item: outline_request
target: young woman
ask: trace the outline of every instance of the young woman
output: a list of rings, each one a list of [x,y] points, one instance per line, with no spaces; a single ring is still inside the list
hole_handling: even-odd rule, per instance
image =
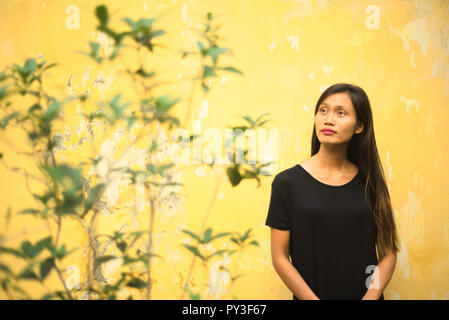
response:
[[[357,86],[339,82],[325,90],[316,104],[314,126],[311,144],[311,157],[303,162],[278,173],[273,180],[266,225],[271,227],[271,252],[273,265],[282,280],[293,294],[293,300],[314,299],[384,299],[383,291],[393,275],[399,244],[390,199],[376,145],[370,102],[364,90]]]

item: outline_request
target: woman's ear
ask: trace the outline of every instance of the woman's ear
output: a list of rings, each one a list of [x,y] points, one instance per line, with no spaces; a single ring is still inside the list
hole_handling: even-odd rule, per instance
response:
[[[354,133],[357,134],[361,133],[363,131],[364,125],[363,127],[363,122],[359,122]]]

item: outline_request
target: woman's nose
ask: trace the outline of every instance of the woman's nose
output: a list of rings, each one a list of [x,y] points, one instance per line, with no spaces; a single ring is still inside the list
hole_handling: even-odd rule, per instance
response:
[[[328,113],[325,117],[325,122],[328,123],[333,123],[333,113]]]

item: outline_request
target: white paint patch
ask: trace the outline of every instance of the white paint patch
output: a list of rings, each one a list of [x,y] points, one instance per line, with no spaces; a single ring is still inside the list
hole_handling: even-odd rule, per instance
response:
[[[195,173],[198,177],[202,177],[206,176],[205,169],[204,170],[203,166],[199,166],[195,171]]]
[[[270,50],[272,53],[276,45],[274,36],[272,39],[272,42],[270,46]]]
[[[201,101],[201,110],[199,112],[199,120],[206,117],[208,114],[209,104],[209,100],[207,99]]]
[[[80,289],[80,271],[78,266],[76,265],[70,265],[65,269],[65,273],[70,275],[64,280],[66,285],[69,290],[74,289]]]
[[[220,84],[221,86],[229,79],[227,77],[223,76],[221,78]]]
[[[404,48],[406,51],[410,51],[410,41],[414,41],[418,43],[422,54],[425,55],[427,54],[427,48],[430,38],[430,33],[427,29],[426,23],[426,19],[427,18],[423,17],[412,21],[406,25],[402,29],[396,29],[392,27],[390,22],[388,22],[390,31],[390,33],[396,35],[402,39]],[[414,50],[411,50],[410,55],[410,61],[413,68],[417,66],[414,60]]]
[[[286,36],[290,43],[291,44],[291,48],[295,49],[298,53],[299,51],[299,41],[298,37],[290,35],[288,35]]]
[[[404,278],[410,278],[410,267],[408,261],[408,254],[407,249],[401,242],[400,251],[397,257],[397,263],[400,270],[402,271]]]
[[[417,113],[420,105],[419,100],[415,99],[407,99],[403,96],[401,96],[400,101],[404,102],[405,101],[406,106],[407,114],[410,115],[410,108],[414,107]]]
[[[427,54],[427,48],[430,38],[430,33],[427,29],[426,21],[426,17],[423,17],[412,21],[406,25],[402,30],[402,34],[409,39],[415,41],[419,44],[421,51],[424,56]]]
[[[90,65],[89,68],[87,70],[83,70],[83,74],[82,79],[83,77],[82,84],[84,88],[86,85],[86,81],[89,80],[90,76],[90,71],[92,68]]]
[[[330,72],[334,69],[333,66],[327,67],[329,66],[323,66],[323,72],[326,73],[327,76],[329,77]]]
[[[311,16],[313,14],[312,1],[310,0],[295,0],[294,2],[296,5],[295,9],[292,10],[287,13],[284,18],[284,23],[288,23],[291,18],[292,17],[299,18],[303,18]]]
[[[187,3],[184,3],[181,10],[182,21],[185,23],[187,23]]]
[[[398,293],[394,291],[390,291],[390,300],[400,300],[400,294],[398,294]]]
[[[226,271],[228,264],[229,266],[230,259],[228,255],[225,255],[223,259],[220,261],[213,263],[209,271],[209,280],[208,285],[207,298],[210,299],[214,296],[216,300],[220,299],[220,295],[225,294],[226,292],[226,287],[230,281],[230,275],[228,271]]]

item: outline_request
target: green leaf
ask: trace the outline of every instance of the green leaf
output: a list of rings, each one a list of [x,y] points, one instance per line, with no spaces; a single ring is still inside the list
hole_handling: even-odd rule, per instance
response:
[[[162,176],[164,175],[165,171],[169,169],[173,166],[174,166],[174,163],[168,163],[170,164],[161,165],[158,167],[157,168],[157,172]]]
[[[204,92],[207,93],[210,89],[203,81],[201,84],[201,85]]]
[[[127,247],[127,243],[124,241],[120,241],[116,243],[116,245],[122,253],[124,253]]]
[[[137,120],[138,118],[135,116],[131,116],[126,118],[127,126],[127,130],[131,130],[130,129]]]
[[[154,30],[153,32],[152,30],[151,36],[152,38],[160,36],[165,34],[166,32],[163,30]]]
[[[215,75],[214,69],[211,67],[207,65],[205,65],[203,71],[202,79],[203,77],[203,79],[209,77],[216,77],[217,75],[216,73]]]
[[[223,254],[224,253],[230,250],[224,249],[223,250],[219,250],[208,256],[207,256],[206,260],[208,260],[212,257],[216,255],[218,255],[222,256]]]
[[[120,43],[116,43],[113,48],[114,48],[110,55],[109,55],[108,59],[111,60],[115,59],[116,58],[118,54],[120,49],[124,47],[126,47]]]
[[[100,5],[96,7],[95,12],[96,16],[98,19],[100,23],[100,25],[105,26],[108,24],[109,17],[108,14],[107,7],[104,5]]]
[[[85,207],[85,211],[86,211],[90,210],[95,202],[99,200],[99,198],[105,187],[105,184],[101,183],[99,183],[89,190],[87,200],[86,200],[84,205]]]
[[[126,285],[126,286],[131,287],[138,288],[136,289],[141,289],[147,287],[147,283],[144,281],[138,278],[132,278]]]
[[[217,63],[218,56],[223,53],[228,52],[229,52],[229,50],[228,48],[224,48],[218,47],[216,45],[212,45],[207,51],[207,54],[212,58],[214,65]]]
[[[230,184],[234,187],[239,184],[242,179],[237,167],[233,166],[232,167],[228,167],[226,171],[230,182],[232,183]]]
[[[0,270],[3,271],[3,272],[8,274],[14,276],[13,272],[11,270],[8,266],[0,262]]]
[[[65,245],[64,243],[59,249],[56,249],[52,244],[46,248],[51,252],[53,257],[59,260],[63,259],[66,256],[78,249],[79,248],[75,248],[67,252]]]
[[[185,292],[186,291],[188,292],[191,299],[194,300],[199,300],[201,296],[200,296],[199,292],[198,294],[196,294],[190,290],[187,286],[186,284],[185,288]]]
[[[39,253],[44,249],[46,248],[50,248],[52,245],[52,237],[50,236],[45,238],[44,238],[38,241],[34,246],[36,251]]]
[[[53,181],[54,181],[61,185],[62,187],[67,188],[67,192],[75,193],[83,188],[83,178],[81,174],[81,170],[77,168],[72,167],[66,164],[62,164],[57,166],[42,166],[42,169],[48,172]]]
[[[150,78],[154,76],[155,74],[155,72],[148,72],[141,68],[139,68],[135,73],[141,76],[146,78]]]
[[[48,65],[44,68],[43,69],[42,71],[45,71],[49,69],[58,65],[58,63],[52,63]]]
[[[211,227],[210,229],[209,227],[204,233],[202,244],[203,243],[205,244],[210,242],[211,240],[211,236],[210,238],[212,231]]]
[[[131,18],[127,17],[126,17],[122,20],[130,26],[132,30],[136,30],[137,29],[137,25]]]
[[[185,244],[182,245],[187,248],[189,250],[195,255],[197,256],[204,261],[205,260],[204,256],[200,253],[197,247],[195,247]]]
[[[25,73],[30,74],[34,73],[36,69],[37,65],[36,59],[30,58],[28,59],[27,59],[24,65],[23,70]]]
[[[22,251],[27,257],[32,258],[36,257],[38,253],[37,251],[31,243],[30,241],[26,240],[21,243],[21,247]]]
[[[156,108],[159,113],[164,113],[168,112],[170,108],[180,101],[180,98],[176,98],[172,99],[171,100],[170,95],[166,94],[167,95],[163,95],[156,98],[155,101]]]
[[[215,235],[212,237],[211,236],[211,241],[217,238],[229,235],[232,233],[226,232],[224,233],[219,233]]]
[[[38,110],[42,110],[42,107],[37,103],[35,104],[33,104],[28,110],[28,114],[30,114]]]
[[[157,141],[153,139],[152,142],[151,146],[149,150],[149,153],[151,153],[155,151],[156,149],[157,151],[158,146]]]
[[[51,271],[51,270],[54,266],[55,268],[54,259],[55,258],[52,257],[48,258],[42,262],[41,261],[40,268],[40,277],[44,280],[48,275]]]
[[[188,55],[191,54],[195,55],[196,53],[197,52],[184,51],[180,51],[178,52],[182,53],[182,58],[184,58]]]
[[[137,21],[137,27],[140,29],[146,29],[151,28],[152,25],[155,20],[154,18],[148,19],[146,19],[142,18]]]
[[[192,232],[186,229],[184,229],[181,231],[189,235],[193,238],[197,240],[197,241],[201,243],[202,241],[202,240],[199,236]]]
[[[243,73],[239,70],[229,66],[227,67],[220,68],[218,69],[222,70],[235,73],[243,75]]]
[[[256,124],[262,117],[263,117],[267,115],[269,115],[268,111],[267,113],[264,113],[258,117],[255,121]]]
[[[9,78],[11,76],[9,76],[4,72],[0,72],[0,82],[1,82]]]
[[[20,112],[16,111],[1,119],[0,120],[0,128],[4,129],[12,119],[18,119],[20,115]]]
[[[49,300],[53,298],[54,296],[55,298],[55,294],[51,293],[48,293],[46,294],[39,299],[42,300]]]
[[[248,237],[251,230],[251,227],[250,230],[249,228],[241,238],[241,241],[244,242]]]
[[[34,209],[28,208],[30,209],[25,209],[20,211],[20,212],[17,213],[20,214],[31,214],[35,215],[39,213],[40,213],[40,211],[36,209]]]
[[[259,243],[255,240],[254,240],[250,242],[249,245],[253,245],[259,247]]]
[[[56,207],[55,209],[55,213],[59,215],[72,214],[76,214],[76,208],[83,203],[84,197],[83,193],[79,190],[78,189],[78,193],[74,193],[74,191],[70,189],[62,191],[63,197],[63,202]]]
[[[202,42],[200,41],[198,41],[197,44],[201,52],[202,56],[205,56],[206,55],[206,51],[204,46]]]
[[[230,240],[238,245],[241,245],[241,243],[240,239],[239,239],[232,237]]]
[[[156,174],[156,166],[154,164],[150,163],[151,164],[147,164],[146,167],[149,172],[151,172],[151,174]]]
[[[117,259],[118,257],[110,255],[106,255],[108,256],[104,256],[98,257],[96,258],[96,262],[97,264],[101,264],[114,259]]]
[[[0,254],[6,253],[11,254],[17,257],[22,258],[26,258],[27,256],[27,255],[15,249],[6,247],[0,246]]]
[[[113,238],[114,240],[121,239],[122,239],[123,235],[124,234],[118,231],[115,231],[114,234]]]
[[[243,118],[250,123],[250,124],[253,128],[255,124],[255,121],[249,116],[244,116]]]
[[[34,271],[27,267],[18,275],[19,278],[24,279],[39,280],[39,278],[34,272]]]
[[[61,102],[53,101],[44,114],[43,113],[42,120],[45,121],[43,122],[48,124],[49,123],[56,118],[57,118],[60,112],[60,108],[61,108],[62,104]]]

